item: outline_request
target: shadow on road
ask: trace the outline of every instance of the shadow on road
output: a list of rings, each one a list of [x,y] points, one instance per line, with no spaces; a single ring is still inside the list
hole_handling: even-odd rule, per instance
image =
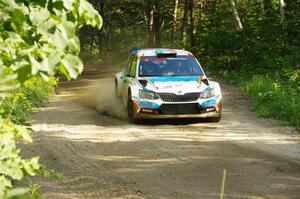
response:
[[[224,85],[224,117],[220,123],[208,123],[193,119],[159,120],[145,120],[143,124],[135,125],[128,122],[119,102],[113,101],[113,80],[110,74],[102,75],[101,79],[93,78],[83,78],[74,82],[63,82],[56,95],[47,106],[41,108],[39,113],[35,113],[31,119],[32,127],[35,131],[33,144],[27,144],[23,146],[23,153],[29,157],[39,155],[43,163],[49,168],[53,168],[67,176],[65,181],[53,181],[46,179],[37,179],[42,185],[42,191],[50,198],[217,198],[219,191],[223,169],[227,169],[228,173],[225,189],[226,197],[231,198],[298,198],[300,191],[300,185],[299,148],[300,138],[286,133],[287,127],[276,126],[268,121],[260,119],[246,107],[248,102],[236,101],[238,93]]]

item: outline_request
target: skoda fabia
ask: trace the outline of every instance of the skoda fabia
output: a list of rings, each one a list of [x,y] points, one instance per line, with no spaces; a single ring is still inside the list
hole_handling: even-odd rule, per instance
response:
[[[119,97],[126,107],[129,119],[134,122],[141,119],[148,118],[152,119],[161,118],[207,118],[208,121],[215,122],[220,122],[222,111],[222,96],[219,83],[209,80],[205,74],[200,64],[193,54],[187,51],[172,49],[136,49],[131,51],[129,59],[124,69],[115,75],[115,95]]]

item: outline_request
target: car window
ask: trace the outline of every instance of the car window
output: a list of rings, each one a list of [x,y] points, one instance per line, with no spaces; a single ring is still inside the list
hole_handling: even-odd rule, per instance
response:
[[[126,65],[126,67],[124,71],[125,75],[129,73],[130,72],[132,60],[133,60],[135,55],[133,54],[131,54]]]
[[[148,76],[197,76],[202,75],[204,74],[202,68],[193,56],[179,56],[173,57],[159,58],[155,56],[149,56],[141,58],[139,65],[139,76],[143,77]]]
[[[131,63],[130,69],[131,75],[132,73],[135,77],[136,73],[137,61],[137,57],[135,54]]]

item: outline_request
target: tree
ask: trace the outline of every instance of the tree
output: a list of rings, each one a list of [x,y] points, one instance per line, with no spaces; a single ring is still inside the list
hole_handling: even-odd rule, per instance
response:
[[[240,31],[241,30],[243,29],[243,25],[240,18],[239,14],[237,10],[235,1],[233,0],[229,0],[230,2],[231,8],[232,6],[234,16],[236,21],[237,27]]]
[[[196,40],[195,35],[196,33],[194,21],[195,21],[194,16],[194,0],[189,0],[189,6],[190,22],[190,39],[191,43],[190,46],[193,47],[196,45]]]
[[[184,47],[186,45],[187,37],[187,24],[189,13],[189,0],[185,0],[184,5],[184,14],[182,19],[182,23],[181,38],[181,42]]]
[[[280,2],[280,20],[283,36],[283,41],[285,46],[288,46],[288,39],[287,26],[286,13],[285,9],[286,5],[285,4],[285,0],[279,0]]]
[[[261,16],[262,14],[264,17],[265,13],[265,9],[264,0],[258,0],[259,6],[261,12]]]
[[[148,27],[149,43],[149,47],[158,47],[160,44],[160,38],[161,20],[160,7],[159,0],[155,0],[153,1],[149,1],[148,6]]]
[[[148,45],[153,47],[154,46],[155,46],[156,41],[155,37],[154,24],[154,12],[155,6],[150,3],[148,3]]]
[[[269,17],[273,15],[273,4],[272,0],[263,0],[264,2],[264,6],[265,14],[268,18]]]
[[[178,0],[174,0],[174,4],[173,15],[172,30],[172,34],[171,38],[173,43],[174,44],[176,37],[175,39],[175,35],[177,30],[177,20],[178,4]]]

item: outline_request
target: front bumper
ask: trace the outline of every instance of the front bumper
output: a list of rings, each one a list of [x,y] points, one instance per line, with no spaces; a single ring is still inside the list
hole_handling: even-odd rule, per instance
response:
[[[205,118],[220,117],[221,115],[220,113],[214,112],[208,112],[210,113],[193,114],[188,114],[170,115],[156,114],[142,113],[138,113],[136,116],[136,118],[143,119],[163,119],[180,118]]]
[[[217,97],[213,97],[208,99],[200,99],[196,101],[188,102],[179,102],[173,103],[167,102],[163,102],[160,100],[149,100],[141,99],[137,98],[133,100],[135,104],[135,118],[155,119],[174,118],[204,118],[221,117],[222,107],[221,96]]]

